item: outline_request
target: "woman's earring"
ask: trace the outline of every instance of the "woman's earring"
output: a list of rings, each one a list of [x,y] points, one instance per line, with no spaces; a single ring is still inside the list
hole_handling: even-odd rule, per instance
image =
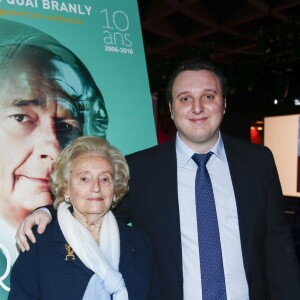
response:
[[[114,204],[116,201],[116,195],[114,195],[112,200],[112,204]]]
[[[65,202],[70,203],[71,201],[71,199],[69,197],[65,199]]]

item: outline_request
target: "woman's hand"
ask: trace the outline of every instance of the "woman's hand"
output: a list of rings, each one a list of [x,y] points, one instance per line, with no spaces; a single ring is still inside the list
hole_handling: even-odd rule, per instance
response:
[[[22,252],[29,251],[30,247],[27,238],[29,238],[32,243],[35,243],[36,241],[35,237],[32,231],[32,227],[35,225],[39,225],[37,230],[39,234],[43,233],[46,227],[50,222],[52,218],[50,213],[47,209],[43,208],[42,210],[40,209],[36,210],[31,214],[26,217],[20,225],[17,231],[16,236],[16,241],[18,246]]]

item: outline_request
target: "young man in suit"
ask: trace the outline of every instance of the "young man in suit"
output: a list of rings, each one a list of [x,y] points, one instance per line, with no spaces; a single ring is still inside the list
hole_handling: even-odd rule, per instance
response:
[[[270,149],[231,138],[220,133],[220,127],[226,107],[226,79],[213,64],[196,59],[181,63],[171,76],[167,90],[171,114],[178,131],[176,137],[169,142],[127,156],[131,176],[129,192],[116,212],[118,218],[144,230],[150,235],[154,243],[156,257],[161,273],[163,289],[163,300],[221,299],[272,299],[298,299],[300,294],[300,275],[294,246],[288,225],[284,215],[282,193],[276,167]],[[207,299],[201,272],[205,264],[201,259],[201,239],[198,240],[198,228],[196,208],[197,166],[193,158],[195,154],[204,154],[213,152],[206,165],[212,185],[217,222],[218,240],[220,246],[223,283],[223,297],[214,295]],[[30,228],[34,223],[39,225],[41,233],[50,218],[42,219],[39,214],[34,214],[19,228],[18,243],[23,251],[28,248],[25,235],[34,240]],[[214,261],[213,257],[208,256],[208,260]]]

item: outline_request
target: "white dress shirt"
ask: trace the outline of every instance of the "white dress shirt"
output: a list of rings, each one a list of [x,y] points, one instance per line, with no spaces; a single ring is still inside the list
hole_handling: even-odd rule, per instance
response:
[[[227,298],[229,300],[249,300],[248,286],[243,263],[236,202],[227,160],[223,143],[220,133],[219,138],[214,147],[210,150],[214,153],[207,164],[207,168],[211,179],[215,201],[219,228],[222,251],[225,279]],[[176,142],[177,168],[178,182],[178,191],[181,233],[183,268],[183,284],[184,300],[202,300],[200,264],[198,242],[195,195],[195,181],[197,166],[191,157],[195,152],[182,142],[177,133]]]

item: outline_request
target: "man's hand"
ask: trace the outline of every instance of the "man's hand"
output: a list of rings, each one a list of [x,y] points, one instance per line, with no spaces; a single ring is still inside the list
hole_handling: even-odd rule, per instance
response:
[[[42,210],[36,210],[31,214],[26,217],[20,225],[17,231],[16,236],[16,240],[17,244],[22,252],[27,251],[29,251],[30,248],[28,243],[27,238],[28,237],[32,243],[35,243],[36,241],[35,237],[32,231],[32,227],[35,225],[39,225],[37,230],[39,234],[43,233],[46,227],[50,222],[52,218],[50,214]]]

